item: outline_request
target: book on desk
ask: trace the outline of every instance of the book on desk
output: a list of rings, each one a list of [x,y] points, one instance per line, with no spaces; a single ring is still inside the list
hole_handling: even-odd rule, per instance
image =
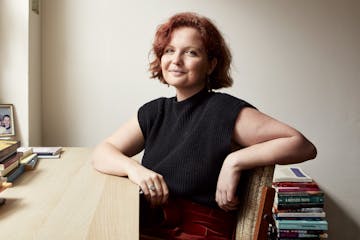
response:
[[[63,148],[59,146],[55,146],[53,147],[32,147],[32,151],[38,155],[38,158],[60,158],[62,149]]]
[[[16,153],[17,148],[20,147],[20,141],[14,140],[0,140],[0,163],[2,162],[15,153]]]

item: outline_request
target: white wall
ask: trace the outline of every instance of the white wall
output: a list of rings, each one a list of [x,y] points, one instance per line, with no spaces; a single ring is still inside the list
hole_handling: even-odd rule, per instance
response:
[[[28,52],[29,14],[29,0],[19,0],[15,1],[11,0],[0,0],[0,103],[14,105],[14,110],[16,138],[22,141],[22,144],[28,145],[29,141],[29,126],[28,117],[29,113],[28,102],[28,60],[29,56]]]
[[[29,145],[34,146],[40,146],[42,143],[42,119],[41,110],[42,106],[41,79],[41,15],[29,10],[29,37],[28,35],[29,42],[29,68],[28,72],[29,76],[29,87],[28,91],[29,95],[28,101],[29,111],[28,119],[29,123]]]
[[[15,139],[20,140],[23,146],[34,145],[41,145],[41,86],[41,51],[40,16],[32,12],[29,7],[31,0],[1,0],[0,3],[0,103],[5,104],[14,104],[15,130]]]
[[[149,100],[159,96],[172,96],[174,91],[148,78],[148,54],[156,26],[177,11],[195,11],[212,18],[222,31],[232,50],[234,58],[233,74],[235,81],[235,86],[227,91],[250,102],[263,111],[297,128],[316,144],[319,153],[316,160],[301,165],[321,186],[326,192],[330,239],[355,239],[360,233],[360,190],[357,184],[360,180],[359,172],[360,140],[360,69],[360,1],[307,1],[303,0],[295,1],[282,0],[274,1],[164,1],[158,0],[148,1],[86,0],[43,1],[42,42],[42,55],[43,141],[45,145],[82,146],[93,146],[111,133],[122,123],[136,112],[139,106]]]

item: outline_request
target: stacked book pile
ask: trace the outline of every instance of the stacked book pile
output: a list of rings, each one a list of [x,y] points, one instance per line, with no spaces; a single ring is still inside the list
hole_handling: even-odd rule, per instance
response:
[[[60,158],[61,153],[62,149],[61,147],[20,147],[20,141],[10,140],[0,140],[0,179],[1,187],[9,183],[13,183],[25,170],[30,170],[34,169],[37,163],[39,158]]]
[[[9,187],[12,186],[12,183],[8,182],[8,177],[4,177],[7,175],[13,175],[13,172],[17,170],[18,164],[18,159],[14,158],[13,154],[16,154],[16,150],[19,145],[20,147],[20,142],[14,141],[6,141],[0,140],[0,192]],[[5,203],[5,199],[1,198],[0,199],[0,206],[4,204]]]
[[[324,192],[319,188],[318,184],[301,169],[298,167],[279,166],[274,173],[273,186],[275,188],[276,192],[274,201],[273,212],[277,234],[277,239],[305,239],[309,240],[322,239],[326,239],[327,237],[328,224],[325,218],[326,216],[324,209]]]
[[[37,158],[36,154],[33,154],[30,148],[20,148],[20,141],[10,140],[0,140],[0,180],[4,186],[9,183],[13,183],[25,170],[33,170],[37,162]]]

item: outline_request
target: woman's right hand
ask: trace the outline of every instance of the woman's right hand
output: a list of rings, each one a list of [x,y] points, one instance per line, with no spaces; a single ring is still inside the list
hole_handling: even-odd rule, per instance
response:
[[[139,162],[130,158],[143,150],[145,141],[136,115],[134,117],[124,124],[113,134],[97,146],[93,154],[93,164],[96,169],[101,172],[118,176],[128,176],[130,180],[139,185],[146,199],[154,206],[162,204],[167,201],[169,193],[167,185],[164,180],[163,176],[142,166]]]
[[[135,184],[139,185],[146,199],[150,202],[152,206],[155,206],[163,204],[167,201],[169,195],[169,191],[166,183],[163,176],[149,169],[148,169],[141,165],[137,165],[135,168],[128,172],[128,176],[130,180],[134,182]]]

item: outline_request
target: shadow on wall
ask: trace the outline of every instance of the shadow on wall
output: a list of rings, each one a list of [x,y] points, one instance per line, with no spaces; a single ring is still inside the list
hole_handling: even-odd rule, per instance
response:
[[[327,215],[327,219],[329,226],[329,230],[328,232],[329,236],[329,240],[352,240],[359,239],[360,233],[360,226],[357,225],[356,221],[349,216],[345,211],[345,210],[341,208],[341,205],[336,202],[330,196],[325,194],[325,210]]]

